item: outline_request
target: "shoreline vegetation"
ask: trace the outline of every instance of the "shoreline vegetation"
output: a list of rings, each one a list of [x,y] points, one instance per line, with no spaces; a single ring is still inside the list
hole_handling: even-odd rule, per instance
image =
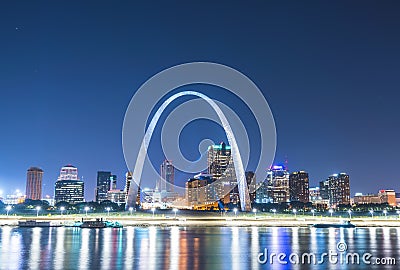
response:
[[[66,226],[71,225],[75,222],[85,220],[92,220],[98,218],[102,218],[107,220],[120,222],[123,226],[136,226],[140,227],[155,226],[167,227],[172,226],[189,227],[309,227],[314,224],[321,224],[338,223],[344,220],[351,220],[347,217],[300,216],[296,217],[287,215],[267,216],[262,215],[258,216],[243,215],[233,216],[209,216],[204,217],[185,215],[170,216],[166,215],[155,215],[155,216],[143,214],[138,215],[114,214],[107,215],[97,214],[81,215],[74,215],[37,216],[27,215],[0,216],[0,226],[18,226],[18,221],[34,220],[39,221],[48,221],[55,225],[62,226]],[[373,218],[369,217],[353,217],[350,222],[359,227],[400,227],[400,219],[396,217],[387,218],[378,216]]]

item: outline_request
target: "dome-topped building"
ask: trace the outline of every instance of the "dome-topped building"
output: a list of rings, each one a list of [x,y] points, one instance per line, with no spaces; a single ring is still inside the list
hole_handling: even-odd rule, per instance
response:
[[[69,164],[62,167],[58,179],[55,184],[55,199],[56,203],[61,202],[66,202],[72,204],[81,203],[79,202],[84,202],[84,181],[79,180],[78,173],[78,169],[74,166]]]
[[[70,164],[68,164],[61,168],[60,174],[58,178],[58,181],[63,180],[79,180],[78,175],[78,169],[74,166]]]

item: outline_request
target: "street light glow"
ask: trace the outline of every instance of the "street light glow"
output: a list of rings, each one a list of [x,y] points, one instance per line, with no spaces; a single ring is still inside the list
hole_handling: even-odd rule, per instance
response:
[[[9,214],[9,212],[12,208],[11,205],[7,205],[6,208],[7,214],[7,218]]]

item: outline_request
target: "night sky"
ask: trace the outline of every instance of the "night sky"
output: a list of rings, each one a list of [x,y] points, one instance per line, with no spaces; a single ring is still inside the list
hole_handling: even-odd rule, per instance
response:
[[[274,114],[277,130],[277,145],[276,162],[283,162],[287,156],[290,171],[303,169],[309,172],[312,187],[332,173],[345,172],[350,175],[352,196],[355,192],[372,193],[384,187],[400,191],[397,169],[399,164],[400,112],[400,4],[396,1],[278,1],[267,3],[260,1],[245,4],[205,2],[195,4],[187,2],[166,2],[156,5],[126,3],[111,1],[8,1],[0,4],[0,188],[5,195],[17,189],[25,190],[26,170],[31,166],[40,166],[44,171],[44,194],[53,195],[54,184],[62,166],[70,163],[77,167],[86,184],[86,199],[93,200],[96,175],[97,170],[109,170],[118,175],[118,187],[123,188],[126,168],[121,145],[121,131],[125,111],[136,90],[150,77],[164,69],[178,64],[195,61],[210,61],[230,66],[242,72],[252,79],[263,92]],[[155,164],[161,164],[162,155],[154,146],[150,155]],[[210,136],[219,141],[224,139],[219,129],[210,128]],[[199,135],[188,127],[184,135],[191,137]],[[191,149],[192,140],[183,140],[183,148]],[[177,182],[184,183],[186,176],[178,176]]]

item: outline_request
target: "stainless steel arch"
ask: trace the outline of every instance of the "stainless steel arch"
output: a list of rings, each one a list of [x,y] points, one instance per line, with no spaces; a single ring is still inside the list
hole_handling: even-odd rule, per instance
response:
[[[228,141],[231,147],[232,154],[235,170],[238,186],[238,188],[242,211],[251,211],[251,206],[249,194],[242,161],[236,140],[228,121],[219,106],[209,97],[201,93],[193,91],[184,91],[173,95],[170,97],[162,104],[154,115],[147,129],[140,148],[132,176],[134,181],[133,181],[127,197],[126,209],[135,205],[137,193],[137,189],[132,187],[134,182],[140,184],[140,181],[149,143],[156,125],[162,113],[171,102],[176,99],[183,96],[191,95],[199,97],[206,101],[214,110],[217,114],[227,135]]]

